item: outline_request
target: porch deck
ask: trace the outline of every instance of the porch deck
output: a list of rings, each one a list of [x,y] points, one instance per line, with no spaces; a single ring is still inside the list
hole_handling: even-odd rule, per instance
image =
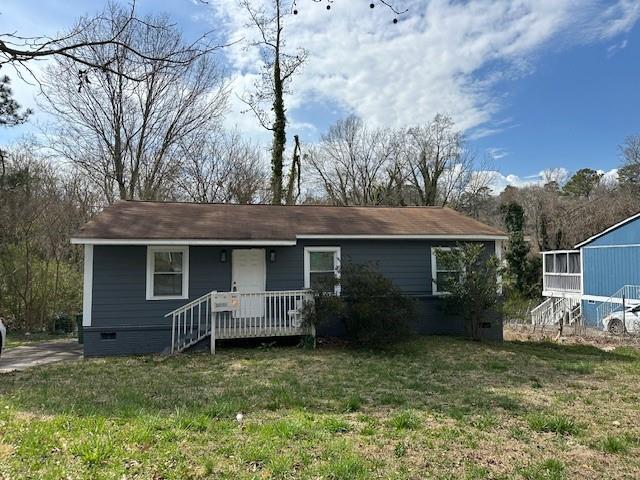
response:
[[[215,341],[219,339],[262,338],[282,336],[315,335],[314,327],[303,325],[303,310],[305,303],[313,301],[311,292],[306,290],[294,291],[274,291],[245,293],[231,292],[211,292],[167,314],[172,320],[171,353],[178,353],[207,338],[211,338],[211,352],[215,354]]]

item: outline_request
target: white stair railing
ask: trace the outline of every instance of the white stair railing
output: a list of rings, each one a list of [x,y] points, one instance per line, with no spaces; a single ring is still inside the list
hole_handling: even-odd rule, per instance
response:
[[[309,334],[315,336],[315,330],[313,326],[304,325],[303,318],[305,304],[313,301],[313,293],[308,290],[292,290],[288,291],[271,291],[244,293],[232,292],[237,301],[232,310],[214,312],[213,301],[219,292],[213,291],[165,315],[172,318],[171,353],[178,353],[199,342],[213,333],[213,343],[217,339],[229,339],[302,335]]]
[[[630,305],[636,305],[640,303],[640,285],[625,285],[607,299],[596,306],[596,310],[598,319],[598,324],[600,324],[602,320],[613,313],[613,312],[621,309],[623,303]]]
[[[189,303],[165,315],[172,318],[171,354],[180,352],[199,342],[210,334],[214,316],[211,310],[212,298],[218,292],[214,291],[208,293]]]
[[[543,302],[531,311],[531,323],[535,326],[545,326],[558,324],[568,315],[569,324],[573,324],[581,321],[581,309],[579,300],[569,297],[550,297]]]

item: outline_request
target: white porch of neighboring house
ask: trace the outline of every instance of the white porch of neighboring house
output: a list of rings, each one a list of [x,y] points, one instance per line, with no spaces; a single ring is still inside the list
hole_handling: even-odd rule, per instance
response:
[[[543,260],[543,296],[547,297],[568,298],[580,298],[582,287],[582,269],[581,254],[579,250],[558,250],[552,251],[542,252]]]
[[[582,319],[581,298],[583,285],[582,278],[582,265],[581,254],[579,250],[558,250],[543,252],[543,290],[542,295],[548,298],[531,311],[531,324],[540,326],[553,325],[566,322],[571,325],[580,323]]]

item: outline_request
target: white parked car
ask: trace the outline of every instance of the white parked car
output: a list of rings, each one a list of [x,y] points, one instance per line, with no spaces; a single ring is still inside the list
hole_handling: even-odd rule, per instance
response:
[[[624,313],[624,316],[622,309],[613,312],[602,320],[604,330],[617,335],[624,333],[625,329],[623,326],[623,316],[624,318],[624,325],[626,325],[626,332],[638,334],[640,333],[640,305],[628,307]]]
[[[3,350],[4,350],[6,338],[6,329],[2,321],[2,319],[0,319],[0,354],[1,356]]]

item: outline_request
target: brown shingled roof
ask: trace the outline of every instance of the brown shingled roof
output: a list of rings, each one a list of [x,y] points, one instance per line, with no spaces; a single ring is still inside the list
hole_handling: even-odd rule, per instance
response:
[[[430,207],[361,207],[210,204],[128,201],[120,201],[108,207],[85,225],[73,239],[79,240],[96,239],[205,240],[284,240],[295,241],[296,237],[305,235],[334,236],[356,235],[371,236],[415,235],[420,236],[505,236],[503,232],[448,208]]]

